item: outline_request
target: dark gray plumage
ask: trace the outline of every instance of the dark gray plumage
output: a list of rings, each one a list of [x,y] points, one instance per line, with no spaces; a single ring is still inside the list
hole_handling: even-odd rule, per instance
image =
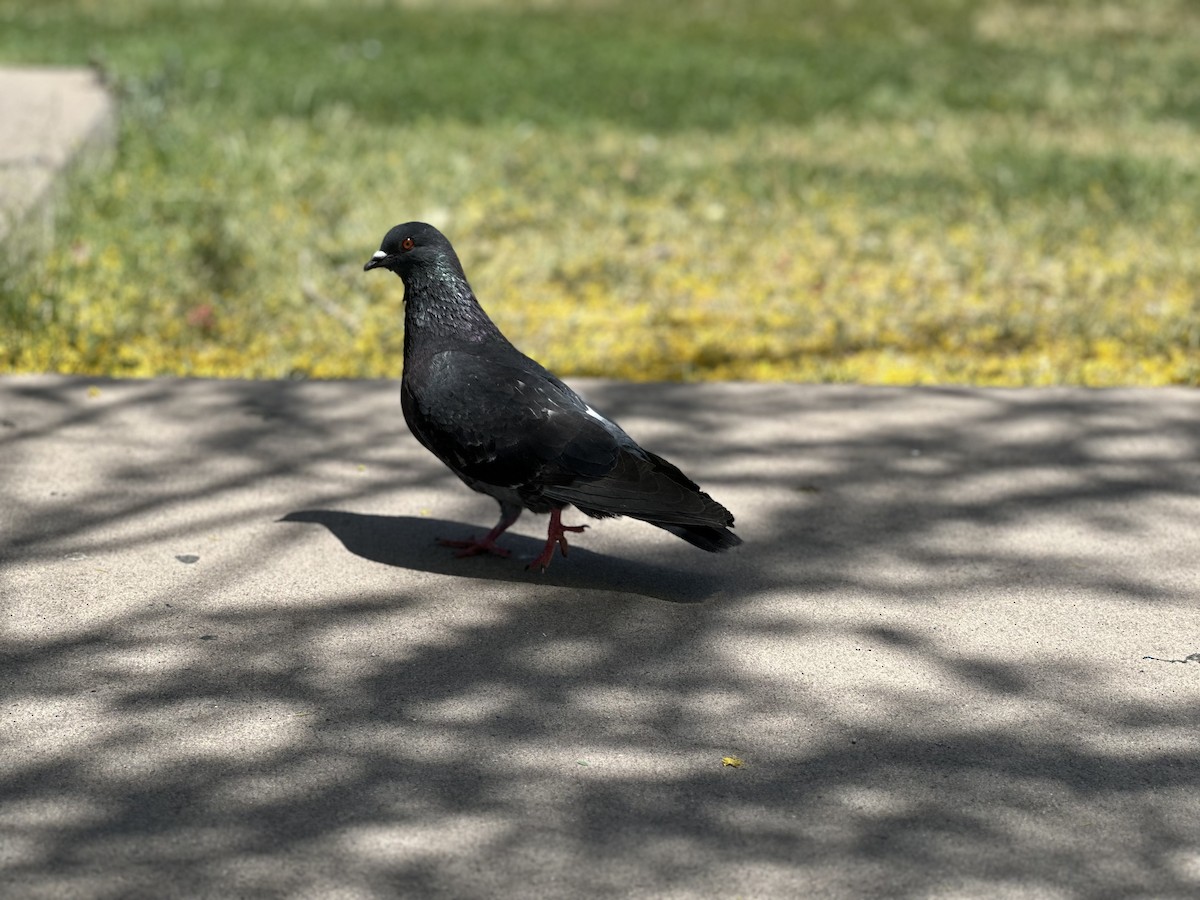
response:
[[[569,504],[591,517],[629,516],[656,525],[707,551],[722,551],[742,543],[731,530],[734,516],[668,461],[640,447],[618,425],[596,411],[546,369],[520,352],[504,337],[478,303],[452,245],[435,227],[415,221],[392,228],[364,269],[385,268],[399,275],[405,286],[404,363],[401,390],[403,412],[413,435],[471,488],[494,497],[502,507],[499,524],[481,540],[441,542],[459,548],[463,557],[486,552],[507,556],[494,542],[525,510],[551,515],[546,546],[529,568],[547,568],[557,545],[566,556],[566,532],[581,532],[585,526],[563,526],[560,513]]]

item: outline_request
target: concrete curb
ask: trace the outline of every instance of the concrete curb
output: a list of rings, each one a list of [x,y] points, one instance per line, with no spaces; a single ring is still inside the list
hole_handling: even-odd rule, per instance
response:
[[[115,103],[92,70],[79,68],[30,67],[0,67],[0,244],[11,252],[46,244],[52,234],[57,187],[70,168],[81,165],[104,165],[110,159],[116,136]]]

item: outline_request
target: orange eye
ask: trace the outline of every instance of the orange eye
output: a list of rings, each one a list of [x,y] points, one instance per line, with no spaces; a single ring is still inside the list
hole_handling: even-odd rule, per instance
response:
[[[402,249],[406,251],[411,250],[415,244],[414,240],[410,237],[406,237],[401,243]]]

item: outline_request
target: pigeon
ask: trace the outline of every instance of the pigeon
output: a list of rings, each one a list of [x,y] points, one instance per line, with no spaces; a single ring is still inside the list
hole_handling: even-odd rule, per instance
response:
[[[743,543],[730,529],[735,517],[669,461],[639,446],[620,426],[592,407],[564,383],[509,342],[479,304],[451,242],[438,230],[420,221],[393,226],[363,270],[382,268],[393,272],[403,280],[405,309],[401,398],[404,417],[414,436],[470,488],[493,497],[500,505],[500,521],[485,537],[467,540],[438,540],[464,557],[485,554],[511,556],[495,542],[526,510],[550,516],[546,545],[527,569],[546,570],[557,546],[567,556],[567,533],[581,533],[587,526],[562,524],[561,515],[568,505],[593,518],[628,516],[657,526],[708,552],[723,551]]]

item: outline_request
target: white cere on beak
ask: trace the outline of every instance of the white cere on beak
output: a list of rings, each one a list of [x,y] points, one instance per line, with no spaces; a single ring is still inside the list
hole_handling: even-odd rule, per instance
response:
[[[379,259],[388,255],[382,250],[377,250],[372,257],[374,259]]]

